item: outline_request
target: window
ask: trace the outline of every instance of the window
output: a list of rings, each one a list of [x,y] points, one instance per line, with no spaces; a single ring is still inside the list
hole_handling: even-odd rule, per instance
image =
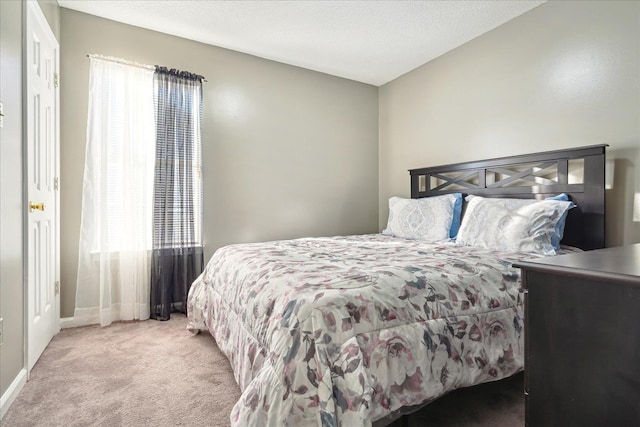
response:
[[[196,79],[189,78],[189,73],[178,74],[161,68],[155,75],[154,80],[156,131],[156,151],[154,193],[154,215],[153,248],[191,247],[202,246],[202,194],[201,151],[201,118],[202,106],[201,82]]]

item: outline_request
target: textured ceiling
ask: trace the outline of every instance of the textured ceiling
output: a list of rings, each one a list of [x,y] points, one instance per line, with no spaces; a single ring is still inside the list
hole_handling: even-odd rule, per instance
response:
[[[60,6],[117,21],[325,73],[379,86],[405,73],[542,4],[545,0],[521,1],[474,0],[418,1],[230,1],[76,0],[57,0]]]

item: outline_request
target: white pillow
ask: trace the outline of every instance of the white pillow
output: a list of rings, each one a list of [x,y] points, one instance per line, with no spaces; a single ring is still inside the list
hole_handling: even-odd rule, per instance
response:
[[[387,227],[383,230],[382,234],[409,239],[422,240],[432,242],[448,240],[454,213],[454,204],[457,198],[453,193],[447,195],[415,199],[406,199],[392,196],[389,200],[389,217]]]
[[[557,225],[573,205],[570,201],[519,199],[484,198],[476,196],[467,196],[468,205],[455,243],[464,246],[475,246],[497,250],[513,252],[524,252],[545,255],[556,255],[556,249],[553,243],[563,237],[557,233],[562,232]]]

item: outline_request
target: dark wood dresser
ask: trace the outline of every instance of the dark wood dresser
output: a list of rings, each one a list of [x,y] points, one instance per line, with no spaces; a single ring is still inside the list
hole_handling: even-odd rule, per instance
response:
[[[640,244],[627,246],[610,248],[545,258],[514,264],[522,270],[522,283],[526,293],[525,300],[525,418],[527,426],[640,426]]]

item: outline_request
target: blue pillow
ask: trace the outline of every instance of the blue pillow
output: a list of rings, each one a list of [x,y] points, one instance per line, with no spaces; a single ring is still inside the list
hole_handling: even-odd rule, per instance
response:
[[[556,250],[560,250],[560,241],[563,236],[565,225],[566,220],[569,210],[566,210],[556,224],[555,233],[552,237],[551,244]],[[564,192],[555,196],[545,198],[546,200],[570,201],[568,196]],[[576,207],[576,206],[572,201],[569,209]]]
[[[453,239],[457,236],[458,231],[460,227],[461,221],[462,206],[463,202],[461,193],[453,193],[452,195],[456,198],[454,203],[453,210],[453,215],[451,227],[449,233],[449,237]]]
[[[545,200],[552,200],[565,201],[569,201],[569,197],[564,193],[560,193],[562,194],[558,194],[558,195],[545,198]]]

